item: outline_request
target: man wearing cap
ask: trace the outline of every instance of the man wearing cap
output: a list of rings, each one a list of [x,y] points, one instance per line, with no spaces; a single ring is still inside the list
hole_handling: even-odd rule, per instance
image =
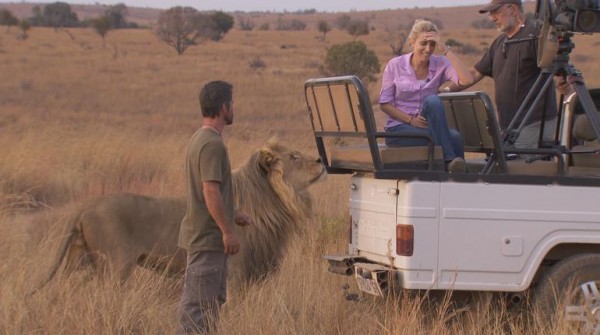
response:
[[[473,73],[473,82],[460,83],[466,88],[480,81],[483,77],[488,76],[494,79],[495,87],[495,100],[501,129],[505,131],[515,116],[519,108],[534,85],[541,71],[537,65],[538,29],[533,21],[525,19],[521,0],[492,0],[478,12],[487,13],[498,29],[502,34],[496,38],[477,64],[469,70]],[[513,147],[520,148],[537,148],[543,120],[548,120],[543,124],[544,134],[544,139],[548,140],[553,138],[557,112],[556,94],[553,88],[545,90],[543,97],[530,116],[515,142]],[[518,128],[529,107],[521,115],[513,130]]]

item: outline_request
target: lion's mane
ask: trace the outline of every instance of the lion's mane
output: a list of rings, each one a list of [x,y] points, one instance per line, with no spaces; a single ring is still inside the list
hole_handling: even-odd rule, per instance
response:
[[[312,216],[312,204],[310,195],[306,189],[297,190],[284,179],[284,157],[278,157],[262,150],[252,155],[246,165],[235,171],[233,178],[234,196],[236,208],[253,218],[253,227],[238,229],[242,242],[242,248],[239,255],[232,258],[232,268],[234,272],[238,272],[242,280],[247,282],[257,280],[266,275],[276,268],[283,257],[289,238]]]

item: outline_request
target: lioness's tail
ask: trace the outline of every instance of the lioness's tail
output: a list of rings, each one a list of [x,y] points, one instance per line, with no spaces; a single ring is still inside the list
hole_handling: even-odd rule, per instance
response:
[[[44,280],[33,290],[26,295],[29,296],[35,294],[51,281],[64,261],[66,253],[68,251],[73,239],[76,224],[80,221],[80,214],[78,213],[69,219],[64,229],[65,233],[62,234],[63,241],[60,247],[58,255],[48,274]]]

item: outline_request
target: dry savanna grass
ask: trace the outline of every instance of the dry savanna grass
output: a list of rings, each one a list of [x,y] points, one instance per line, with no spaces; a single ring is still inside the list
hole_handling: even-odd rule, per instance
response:
[[[298,32],[232,30],[221,43],[208,42],[189,49],[181,56],[155,38],[149,30],[110,31],[104,48],[99,36],[86,29],[71,29],[68,33],[35,27],[25,41],[16,40],[16,31],[0,32],[0,251],[0,334],[173,334],[180,282],[140,269],[125,284],[110,276],[101,279],[84,269],[72,276],[59,276],[35,295],[27,295],[44,277],[52,265],[67,217],[83,200],[105,194],[124,191],[159,196],[181,196],[183,192],[183,163],[188,139],[201,122],[197,99],[198,88],[209,80],[224,79],[235,85],[235,123],[224,131],[233,166],[239,166],[268,139],[276,135],[287,145],[316,155],[303,95],[303,81],[320,76],[319,69],[329,45],[353,40],[347,33],[334,30],[322,42],[316,29]],[[546,321],[508,310],[495,303],[480,305],[476,313],[456,299],[433,298],[430,294],[407,293],[386,300],[363,297],[357,303],[345,300],[341,286],[347,283],[356,291],[353,281],[328,273],[322,255],[346,251],[347,176],[332,176],[313,189],[316,217],[293,242],[279,272],[264,283],[244,288],[233,288],[223,309],[220,334],[561,334],[567,332],[564,324],[551,328]],[[482,49],[497,34],[493,31],[476,31],[463,28],[447,28],[443,34]],[[596,70],[595,62],[588,61],[598,47],[590,37],[576,37],[577,47],[573,53],[585,75]],[[360,38],[377,54],[383,66],[392,56],[383,31],[376,30]],[[491,91],[491,81],[487,79],[472,89]],[[463,56],[466,64],[475,63],[478,53]],[[267,66],[255,69],[249,64],[258,58]],[[373,100],[378,94],[378,82],[369,86]],[[595,76],[588,75],[590,87],[600,84]]]

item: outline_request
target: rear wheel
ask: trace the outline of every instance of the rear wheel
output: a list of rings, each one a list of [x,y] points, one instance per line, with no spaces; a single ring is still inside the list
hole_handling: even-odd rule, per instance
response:
[[[535,302],[536,312],[545,320],[552,320],[555,316],[565,320],[582,334],[600,334],[600,254],[583,254],[570,257],[555,264],[542,278],[535,291]]]

